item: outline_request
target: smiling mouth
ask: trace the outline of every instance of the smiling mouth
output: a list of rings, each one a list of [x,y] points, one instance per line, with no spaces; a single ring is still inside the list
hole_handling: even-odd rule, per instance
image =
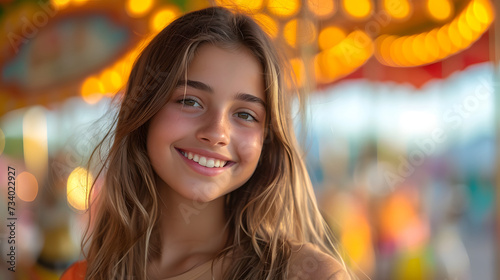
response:
[[[235,162],[230,161],[218,160],[220,159],[211,158],[199,155],[195,153],[183,151],[184,150],[177,149],[184,157],[197,163],[202,166],[209,168],[220,168],[232,165]]]

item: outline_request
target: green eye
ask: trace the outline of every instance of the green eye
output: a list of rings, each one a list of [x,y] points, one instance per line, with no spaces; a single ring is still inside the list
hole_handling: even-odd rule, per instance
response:
[[[197,107],[201,107],[201,105],[196,101],[192,99],[188,98],[184,99],[182,99],[177,102],[186,106]]]
[[[235,114],[240,118],[246,121],[256,121],[256,119],[250,114],[245,112],[242,112]]]

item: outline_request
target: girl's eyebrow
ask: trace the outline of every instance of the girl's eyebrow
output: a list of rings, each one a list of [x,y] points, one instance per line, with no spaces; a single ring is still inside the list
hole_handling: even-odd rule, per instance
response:
[[[214,93],[214,92],[213,88],[203,82],[191,80],[179,80],[178,84],[177,82],[177,87],[186,85],[195,89],[201,90],[210,93]],[[254,95],[246,93],[238,93],[235,98],[237,100],[245,101],[246,102],[257,103],[261,105],[262,107],[266,108],[266,103],[260,98]]]

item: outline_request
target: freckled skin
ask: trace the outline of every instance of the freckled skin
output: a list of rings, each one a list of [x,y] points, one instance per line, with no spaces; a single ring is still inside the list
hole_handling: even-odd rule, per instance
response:
[[[255,170],[261,153],[264,135],[265,107],[255,102],[238,99],[238,94],[245,93],[265,100],[263,73],[261,66],[255,57],[244,46],[233,51],[206,44],[200,47],[188,68],[187,80],[201,82],[209,86],[213,92],[190,86],[181,85],[173,93],[171,98],[152,119],[149,128],[147,140],[147,151],[154,170],[159,177],[158,188],[167,188],[187,199],[206,202],[216,199],[238,188],[248,180]],[[200,149],[226,157],[235,163],[216,176],[208,176],[200,174],[187,165],[178,150]]]

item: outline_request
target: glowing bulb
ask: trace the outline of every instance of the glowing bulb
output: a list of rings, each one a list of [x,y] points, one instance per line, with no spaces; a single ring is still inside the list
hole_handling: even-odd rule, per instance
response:
[[[334,0],[309,0],[307,1],[308,7],[308,9],[314,14],[320,18],[324,18],[330,16],[334,11]]]
[[[453,11],[453,6],[450,0],[427,0],[427,9],[430,15],[435,19],[441,21],[448,19],[451,15]]]
[[[406,0],[384,0],[383,5],[384,3],[384,9],[388,12],[391,17],[398,19],[402,19],[406,18],[410,15],[411,9],[410,3]]]
[[[150,29],[155,33],[160,31],[178,17],[180,13],[176,8],[172,7],[168,7],[160,10],[155,13],[155,15],[150,18]]]
[[[102,93],[104,93],[104,89],[101,81],[98,79],[94,77],[88,77],[83,83],[81,89],[81,95],[84,101],[88,103],[89,104],[94,104],[98,102],[102,97]]]
[[[300,7],[300,3],[299,0],[269,0],[267,6],[269,11],[273,14],[279,16],[286,17],[294,15],[298,12]]]
[[[344,9],[350,16],[351,16],[355,18],[362,19],[366,18],[367,17],[371,14],[372,10],[372,4],[370,0],[344,0],[342,1]]]
[[[104,91],[104,93],[116,93],[116,92],[122,85],[122,79],[120,75],[114,70],[110,69],[104,71],[101,75],[100,80],[102,84]]]
[[[318,42],[320,49],[323,50],[330,48],[336,45],[343,40],[346,36],[345,32],[340,28],[336,26],[329,26],[321,30],[319,35]]]
[[[56,8],[59,9],[59,10],[64,8],[69,4],[70,0],[51,0],[52,5]]]
[[[133,17],[141,17],[148,13],[152,8],[153,6],[153,0],[128,0],[126,4],[126,10],[129,15]]]
[[[78,210],[86,210],[88,206],[87,204],[88,198],[90,194],[90,189],[94,179],[93,178],[92,174],[85,169],[86,168],[78,167],[72,171],[68,178],[67,183],[67,200],[69,204],[73,207]]]

